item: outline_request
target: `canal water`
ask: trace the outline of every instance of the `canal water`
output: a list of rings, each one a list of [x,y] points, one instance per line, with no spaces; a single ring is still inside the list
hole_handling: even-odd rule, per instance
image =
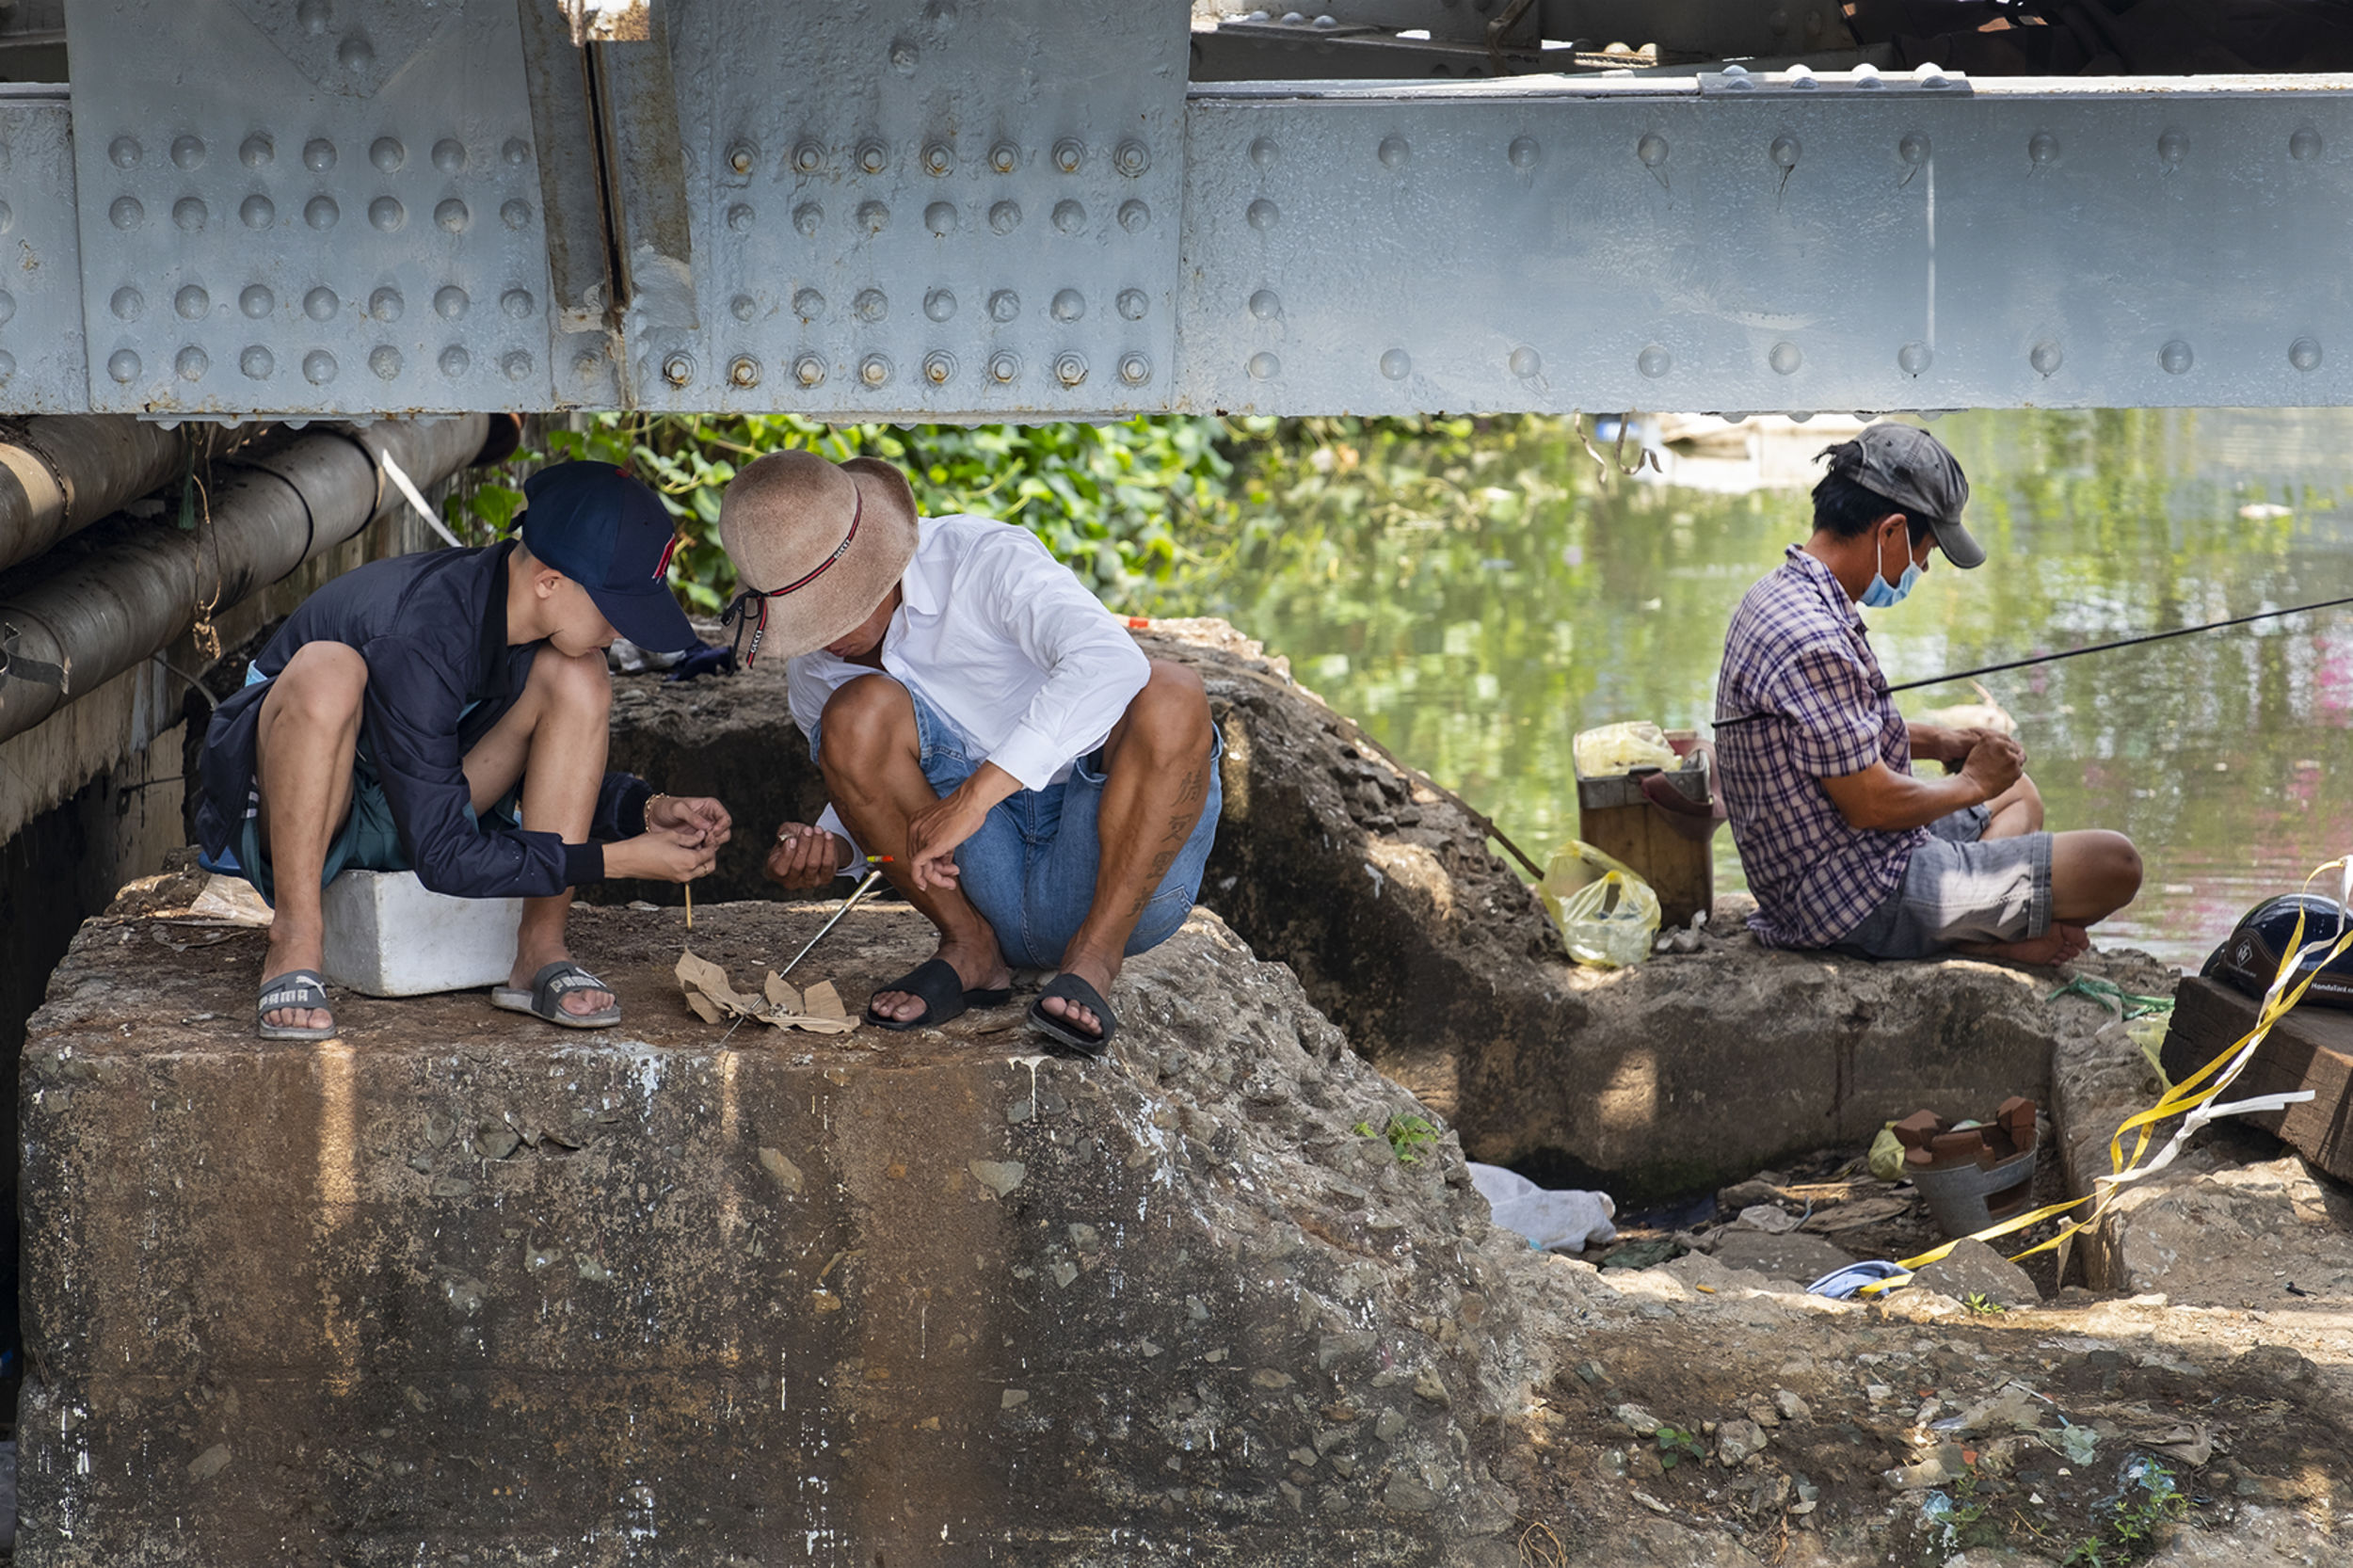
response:
[[[1483,808],[1538,858],[1577,830],[1571,743],[1577,729],[1625,718],[1696,728],[1708,719],[1724,624],[1742,593],[1808,531],[1808,457],[1851,421],[1771,421],[1719,434],[1712,449],[1667,448],[1665,471],[1606,477],[1565,423],[1402,440],[1324,424],[1263,472],[1283,528],[1223,565],[1216,592],[1185,606],[1223,613],[1291,661],[1297,677],[1395,750]],[[1903,605],[1865,616],[1892,681],[2353,592],[2353,410],[2132,410],[1953,414],[1933,426],[1965,464],[1975,490],[1968,519],[1992,558],[1971,574],[1937,563]],[[2094,935],[2194,968],[2252,902],[2296,887],[2317,863],[2353,849],[2353,613],[2340,609],[1988,678],[1985,686],[2015,717],[2054,827],[2117,826],[2137,840],[2148,863],[2142,899]],[[1909,714],[1977,696],[1960,684],[1907,696]],[[1720,890],[1744,886],[1727,831],[1716,838]],[[1644,420],[1633,433],[1655,445],[1683,425]]]

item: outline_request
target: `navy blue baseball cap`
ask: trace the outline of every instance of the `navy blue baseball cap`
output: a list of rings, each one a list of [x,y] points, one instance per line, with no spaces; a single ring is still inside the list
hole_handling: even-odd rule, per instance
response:
[[[522,539],[534,557],[580,584],[621,637],[650,652],[668,653],[692,648],[699,642],[671,591],[667,570],[679,538],[674,522],[654,489],[624,470],[602,462],[570,461],[542,469],[524,481],[526,509],[521,520]]]

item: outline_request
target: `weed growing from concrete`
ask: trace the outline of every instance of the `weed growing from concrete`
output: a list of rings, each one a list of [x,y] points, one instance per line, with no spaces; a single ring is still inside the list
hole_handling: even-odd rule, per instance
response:
[[[1418,1163],[1424,1151],[1434,1146],[1440,1138],[1437,1128],[1425,1118],[1417,1115],[1391,1115],[1378,1133],[1368,1121],[1356,1123],[1353,1129],[1359,1137],[1385,1137],[1401,1164],[1410,1165]]]

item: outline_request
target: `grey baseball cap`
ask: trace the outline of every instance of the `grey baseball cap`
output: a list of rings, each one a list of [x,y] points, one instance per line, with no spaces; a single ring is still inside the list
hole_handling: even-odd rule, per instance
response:
[[[1897,511],[1927,523],[1946,558],[1958,568],[1973,569],[1986,560],[1986,552],[1960,520],[1969,497],[1968,482],[1957,459],[1938,440],[1917,426],[1884,421],[1868,425],[1856,439],[1826,448],[1820,456],[1829,459],[1829,469],[1887,499]]]

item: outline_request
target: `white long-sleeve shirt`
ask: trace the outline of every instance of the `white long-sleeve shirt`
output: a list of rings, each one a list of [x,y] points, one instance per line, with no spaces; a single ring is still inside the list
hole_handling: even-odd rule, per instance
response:
[[[1149,662],[1119,620],[1025,529],[970,514],[920,519],[917,550],[901,582],[902,602],[888,625],[880,649],[883,671],[920,695],[959,729],[975,762],[989,760],[1032,791],[1065,777],[1072,762],[1101,745],[1149,678]],[[835,689],[873,670],[819,649],[788,662],[789,700],[794,722],[811,733]],[[818,824],[854,842],[851,871],[863,871],[854,839],[830,805]]]

